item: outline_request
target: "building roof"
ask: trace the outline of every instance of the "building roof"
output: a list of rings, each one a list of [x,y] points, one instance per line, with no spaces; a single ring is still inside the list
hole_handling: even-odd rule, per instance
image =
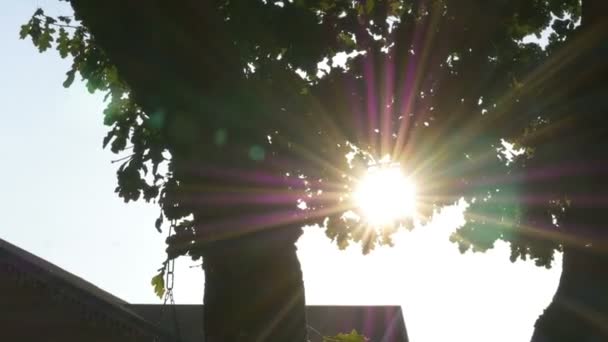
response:
[[[20,294],[26,296],[34,296],[35,292],[37,299],[33,301],[28,298],[6,298],[0,301],[1,306],[6,307],[7,302],[12,304],[19,299],[25,306],[18,311],[24,317],[40,317],[40,305],[45,305],[49,302],[58,301],[78,307],[79,312],[98,323],[102,322],[109,327],[114,327],[141,336],[152,336],[164,339],[171,337],[166,335],[156,325],[152,324],[127,308],[127,302],[107,292],[79,277],[0,238],[0,288],[14,290],[20,287],[34,288],[36,292],[26,291]],[[5,311],[4,313],[14,319],[15,313]],[[32,313],[28,314],[27,310],[36,310],[36,314]],[[19,293],[13,293],[12,297],[19,296]],[[51,310],[47,314],[52,315]],[[43,297],[48,297],[45,301]]]
[[[105,291],[91,283],[31,253],[12,244],[5,240],[0,239],[0,255],[13,258],[20,261],[19,264],[24,267],[26,267],[33,271],[35,270],[36,275],[49,281],[56,281],[65,286],[68,285],[78,291],[97,298],[103,301],[116,306],[121,306],[128,303],[127,302]]]
[[[397,306],[307,306],[306,311],[309,330],[309,341],[314,342],[322,342],[322,336],[332,336],[341,333],[348,333],[354,329],[369,338],[371,342],[407,342],[407,335],[401,308]],[[203,319],[203,305],[170,305],[166,306],[149,304],[128,304],[128,308],[152,322],[156,322],[169,334],[180,337],[181,342],[189,342],[202,341],[203,337],[202,323]]]
[[[92,317],[104,317],[104,320],[116,323],[121,327],[126,327],[139,333],[143,332],[156,337],[163,341],[198,342],[203,339],[203,305],[174,305],[130,304],[75,275],[4,240],[0,239],[0,273],[9,273],[42,284],[47,288],[54,289],[54,293],[67,300],[78,303],[85,311],[96,312]],[[354,329],[366,336],[373,342],[407,342],[407,335],[401,308],[397,306],[307,306],[306,310],[309,329],[309,338],[311,342],[322,342],[322,336],[329,336],[349,332]],[[7,279],[2,276],[0,281]]]

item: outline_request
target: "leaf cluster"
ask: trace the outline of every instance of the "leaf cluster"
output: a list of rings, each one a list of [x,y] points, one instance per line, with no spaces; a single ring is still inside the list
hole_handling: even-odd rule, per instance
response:
[[[204,175],[209,165],[291,175],[283,184],[289,193],[311,198],[310,209],[302,214],[302,223],[324,223],[327,235],[343,249],[352,241],[361,242],[365,253],[379,244],[392,244],[391,235],[401,227],[412,228],[409,222],[375,231],[343,218],[343,213],[329,213],[331,196],[308,197],[319,184],[342,183],[346,173],[334,166],[344,159],[344,147],[348,142],[366,151],[378,151],[381,139],[369,133],[388,126],[405,165],[422,165],[418,181],[425,185],[420,194],[427,202],[422,216],[431,217],[435,208],[464,199],[472,200],[468,223],[451,238],[464,250],[485,251],[499,238],[512,242],[515,258],[533,254],[545,265],[556,245],[541,246],[523,228],[539,216],[532,209],[514,205],[528,190],[517,184],[495,184],[498,176],[518,172],[496,156],[502,139],[518,139],[540,113],[528,103],[543,90],[533,86],[528,77],[572,31],[581,11],[577,0],[527,1],[436,0],[432,1],[403,0],[208,1],[192,8],[177,2],[161,12],[156,2],[149,3],[150,17],[137,15],[139,10],[111,1],[101,5],[85,1],[71,1],[81,21],[66,17],[51,18],[39,9],[21,31],[21,38],[29,37],[41,53],[55,46],[61,57],[74,60],[64,85],[69,87],[79,73],[90,91],[106,92],[104,122],[110,129],[102,144],[116,153],[127,153],[117,170],[117,194],[125,200],[157,200],[162,211],[154,226],[159,230],[166,219],[179,221],[175,236],[168,240],[171,258],[186,253],[198,258],[197,242],[205,233],[207,221],[222,214],[259,212],[266,208],[251,205],[227,208],[199,203],[225,180]],[[540,32],[551,22],[551,14],[571,16],[554,22],[555,35],[548,51],[518,42],[524,36]],[[342,68],[331,64],[338,53],[354,53]],[[354,113],[364,111],[369,119],[367,123]],[[540,207],[545,221],[550,216],[546,206]],[[237,177],[228,185],[237,186],[243,179]],[[323,59],[330,68],[318,68]],[[292,178],[305,174],[305,181]]]
[[[366,337],[360,334],[355,330],[354,329],[349,333],[339,333],[339,334],[335,336],[331,336],[323,337],[323,342],[364,342],[369,341]]]
[[[166,150],[160,137],[159,122],[163,120],[162,113],[145,114],[131,96],[129,87],[121,78],[116,67],[109,59],[82,23],[69,16],[61,16],[53,17],[46,15],[42,9],[38,9],[29,21],[21,27],[20,38],[24,39],[29,37],[41,53],[53,47],[58,52],[61,58],[69,58],[73,61],[71,67],[67,72],[63,87],[70,87],[78,74],[83,79],[89,92],[101,92],[105,94],[106,107],[103,112],[103,123],[110,128],[103,140],[103,148],[109,147],[114,154],[128,153],[128,155],[117,160],[120,164],[117,171],[118,185],[115,192],[127,202],[141,198],[147,201],[158,199],[168,174],[159,171],[159,167],[166,159],[163,154]]]

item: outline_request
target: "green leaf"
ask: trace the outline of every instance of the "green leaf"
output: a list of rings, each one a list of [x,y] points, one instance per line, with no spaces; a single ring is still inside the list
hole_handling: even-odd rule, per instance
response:
[[[325,337],[323,337],[323,342],[365,342],[369,340],[365,337],[366,336],[360,334],[355,330],[354,329],[348,334],[341,333],[335,336]]]
[[[60,27],[59,34],[57,40],[57,49],[61,57],[62,58],[66,58],[69,52],[70,45],[69,44],[70,42],[69,37],[65,29],[61,28]]]
[[[29,24],[30,25],[29,34],[32,40],[33,44],[37,47],[39,43],[39,39],[41,34],[42,34],[41,22],[39,18],[32,18]]]
[[[344,45],[349,48],[353,48],[357,45],[356,44],[351,35],[345,32],[340,32],[338,35],[338,39],[340,43],[344,44]]]
[[[20,39],[24,39],[26,38],[29,33],[30,35],[31,27],[32,27],[30,23],[29,23],[22,25],[21,28],[19,35]]]
[[[112,65],[110,65],[104,69],[104,72],[107,83],[111,85],[120,85],[121,83],[117,68]]]
[[[56,31],[52,28],[50,28],[48,22],[47,22],[39,38],[38,39],[38,48],[39,52],[43,52],[50,48],[53,41],[54,40],[52,34]]]
[[[79,27],[74,31],[70,44],[70,54],[74,57],[80,55],[83,51],[85,47],[85,42],[84,40],[85,36],[85,32],[83,28]]]
[[[155,223],[155,227],[156,229],[159,233],[162,232],[161,228],[163,221],[163,215],[162,210],[160,216],[156,219]]]
[[[112,130],[107,133],[107,134],[103,139],[103,143],[102,147],[105,149],[108,144],[114,136],[116,131]]]
[[[151,285],[153,286],[154,292],[161,300],[165,292],[164,270],[165,269],[161,269],[160,273],[159,273],[153,277],[151,281]]]
[[[70,24],[71,22],[71,18],[67,16],[58,16],[57,19],[62,22],[66,24]]]
[[[337,244],[340,250],[342,250],[346,249],[349,245],[350,244],[349,242],[348,235],[344,234],[338,234],[337,238],[336,239]]]
[[[71,69],[66,73],[67,77],[65,81],[63,83],[63,87],[67,88],[70,87],[73,82],[75,78],[75,74],[76,70],[75,69]]]

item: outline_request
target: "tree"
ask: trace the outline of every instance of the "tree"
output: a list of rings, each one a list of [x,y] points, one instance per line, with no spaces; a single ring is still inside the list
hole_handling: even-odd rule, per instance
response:
[[[561,169],[556,181],[547,180],[534,182],[536,193],[554,201],[558,198],[568,205],[557,224],[557,234],[544,238],[564,250],[563,272],[558,290],[551,305],[537,323],[534,341],[563,341],[600,340],[608,338],[608,331],[605,327],[608,314],[608,246],[607,223],[604,213],[605,203],[601,200],[607,192],[604,168],[606,159],[606,116],[608,105],[605,97],[608,81],[608,70],[602,60],[606,58],[606,43],[608,36],[608,26],[604,19],[608,6],[603,1],[584,1],[582,9],[582,23],[565,44],[553,52],[554,60],[561,59],[560,69],[540,85],[554,84],[559,86],[543,88],[542,94],[543,102],[536,101],[537,108],[543,112],[544,126],[532,134],[527,134],[521,139],[536,149],[535,158],[531,159],[526,167],[535,173],[539,170]],[[536,213],[542,212],[537,204]]]
[[[322,223],[328,235],[342,248],[352,240],[361,242],[365,253],[378,244],[391,244],[390,236],[399,226],[367,228],[342,216],[351,206],[348,200],[350,180],[370,159],[388,154],[411,170],[418,182],[422,218],[430,217],[434,209],[464,197],[472,202],[472,213],[490,207],[493,221],[472,218],[453,238],[464,249],[487,250],[498,237],[511,242],[515,257],[530,256],[546,266],[560,244],[523,231],[536,206],[515,206],[513,200],[514,169],[495,156],[503,138],[519,138],[518,145],[532,147],[520,132],[541,127],[536,110],[526,110],[539,91],[523,82],[551,55],[535,46],[518,44],[520,39],[549,25],[552,13],[578,15],[579,1],[383,1],[197,1],[159,2],[71,0],[77,21],[65,17],[49,18],[40,10],[22,30],[22,37],[29,36],[42,52],[54,44],[62,57],[71,56],[75,62],[67,74],[66,87],[80,72],[90,89],[108,92],[108,102],[103,121],[111,128],[103,143],[117,153],[131,151],[119,168],[117,193],[126,200],[157,200],[161,207],[158,230],[166,218],[174,224],[175,234],[167,240],[170,259],[186,253],[195,258],[203,257],[205,275],[205,330],[210,341],[257,339],[277,341],[304,341],[305,333],[303,285],[294,245],[304,223]],[[553,45],[556,49],[575,27],[562,19]],[[319,66],[318,62],[350,53],[344,68]],[[344,167],[344,153],[357,146],[353,168]],[[296,200],[305,201],[307,210],[293,208]],[[509,225],[487,224],[507,217]],[[560,213],[563,202],[550,202]],[[413,222],[401,222],[401,226],[411,227]]]
[[[555,251],[563,251],[563,271],[558,290],[551,305],[537,323],[533,341],[567,341],[604,340],[608,335],[605,322],[608,315],[608,243],[602,198],[607,193],[605,177],[606,117],[608,106],[605,97],[608,71],[601,59],[606,57],[606,42],[608,27],[603,19],[608,8],[605,2],[587,0],[582,2],[581,14],[555,20],[552,26],[555,32],[551,37],[545,58],[532,61],[530,71],[525,78],[521,78],[517,103],[507,110],[528,117],[509,124],[512,133],[503,135],[527,148],[526,156],[514,164],[508,182],[500,182],[501,194],[494,194],[492,200],[474,205],[469,212],[471,220],[452,237],[461,243],[463,248],[473,247],[484,251],[499,237],[511,243],[512,259],[532,257],[539,266],[549,267]],[[574,24],[582,18],[580,26]]]

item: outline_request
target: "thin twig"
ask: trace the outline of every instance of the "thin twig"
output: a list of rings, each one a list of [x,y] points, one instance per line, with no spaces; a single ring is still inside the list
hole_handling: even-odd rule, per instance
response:
[[[114,160],[111,161],[112,164],[115,163],[128,159],[132,158],[135,154],[132,154],[127,156]]]

